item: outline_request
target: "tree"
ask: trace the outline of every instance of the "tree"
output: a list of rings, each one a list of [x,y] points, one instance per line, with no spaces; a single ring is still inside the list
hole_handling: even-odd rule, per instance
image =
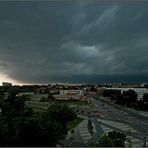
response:
[[[62,105],[58,103],[56,104],[52,104],[48,109],[48,116],[53,118],[55,120],[60,123],[65,127],[66,127],[66,123],[69,121],[72,121],[76,116],[75,112],[70,108],[69,107],[68,105],[62,104]]]
[[[148,93],[145,93],[143,96],[143,102],[144,102],[148,103]]]
[[[96,143],[96,147],[114,147],[114,144],[111,138],[105,134],[99,139],[100,140]]]
[[[128,147],[132,147],[131,134],[132,134],[131,129],[128,129],[126,133],[127,137],[126,135],[126,140]]]
[[[59,140],[59,139],[63,138],[64,134],[63,133],[63,128],[61,124],[56,122],[49,118],[48,119],[43,116],[33,116],[35,117],[24,119],[26,120],[22,122],[22,121],[18,124],[20,129],[18,134],[18,138],[20,143],[18,144],[25,146],[56,146],[56,144]]]
[[[2,119],[0,122],[0,146],[8,146],[6,144],[8,140],[9,137],[7,137],[9,134],[10,136],[8,128],[8,124],[6,124]]]
[[[104,91],[103,96],[106,97],[110,97],[112,100],[117,98],[117,97],[121,96],[121,90],[111,89],[107,90],[109,89],[105,90]]]
[[[111,138],[113,142],[115,147],[124,147],[124,142],[126,139],[126,135],[125,135],[122,133],[116,131],[112,131],[108,133],[108,136]]]
[[[89,127],[92,131],[93,128],[91,120],[89,118],[88,123],[88,129]]]
[[[93,86],[91,86],[90,91],[93,92],[97,92],[97,89]]]
[[[124,147],[124,143],[126,139],[126,136],[122,133],[114,131],[109,132],[106,136],[106,134],[103,135],[96,144],[96,146],[101,147]]]
[[[15,116],[19,116],[24,112],[25,106],[26,97],[25,96],[21,96],[17,97],[12,95],[11,96],[10,95],[6,101],[5,99],[2,107],[2,116],[5,118],[11,118]]]
[[[125,103],[124,99],[122,95],[121,95],[117,97],[116,98],[116,103],[121,105],[125,105]]]
[[[44,97],[41,97],[40,102],[47,102],[50,101],[46,98]]]
[[[135,105],[136,101],[137,103],[138,97],[137,93],[133,90],[129,90],[127,91],[123,91],[122,96],[123,94],[123,98],[125,102],[125,103],[127,106],[131,106]]]
[[[50,146],[55,146],[58,141],[64,137],[68,130],[66,126],[67,122],[74,119],[76,115],[74,113],[71,108],[65,105],[56,104],[49,107],[48,111],[42,112],[38,114],[37,113],[33,111],[33,109],[25,107],[25,102],[26,98],[24,97],[16,97],[12,95],[6,100],[5,101],[3,106],[2,107],[3,112],[4,110],[4,115],[0,121],[0,146],[47,146],[52,147]]]
[[[1,90],[0,92],[0,108],[3,106],[4,102],[4,94]]]
[[[51,93],[49,93],[48,96],[48,100],[50,101],[54,101],[55,99]]]

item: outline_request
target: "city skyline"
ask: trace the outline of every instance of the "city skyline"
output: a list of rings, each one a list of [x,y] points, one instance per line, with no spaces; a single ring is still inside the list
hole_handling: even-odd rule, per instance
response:
[[[148,49],[148,10],[147,12],[148,2],[128,1],[124,2],[112,1],[94,1],[90,2],[78,1],[42,1],[0,1],[0,72],[0,84],[4,81],[12,82],[14,84],[25,84],[74,83],[91,83],[114,82],[148,82]]]

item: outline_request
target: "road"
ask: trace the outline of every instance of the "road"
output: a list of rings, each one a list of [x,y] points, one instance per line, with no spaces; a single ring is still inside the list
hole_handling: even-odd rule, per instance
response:
[[[120,130],[124,132],[126,132],[121,128],[124,128],[124,125],[122,124],[125,124],[130,127],[132,127],[133,131],[137,131],[136,132],[132,132],[132,136],[143,141],[145,136],[148,136],[148,120],[145,119],[145,120],[125,110],[118,108],[117,109],[114,105],[106,103],[104,101],[96,99],[93,99],[93,101],[94,107],[89,107],[88,109],[91,113],[94,109],[98,111],[98,113],[102,114],[103,118],[95,117],[91,117],[92,122],[96,125],[97,132],[88,143],[91,143],[97,141],[98,138],[102,135],[103,129],[100,128],[102,122],[104,124],[109,123],[113,125],[112,127],[110,127],[111,129]],[[46,108],[50,105],[49,104],[43,103],[38,103],[30,102],[25,105],[29,106],[29,105],[42,108]],[[89,112],[88,114],[86,112],[85,116],[90,117],[90,116]],[[116,129],[116,124],[119,127],[117,128]],[[85,108],[84,109],[85,111]],[[121,127],[120,126],[121,124]]]
[[[128,112],[124,111],[121,109],[119,109],[113,106],[103,102],[104,101],[94,99],[93,102],[95,104],[95,108],[104,115],[104,119],[115,121],[118,121],[122,123],[125,123],[132,127],[138,131],[138,135],[137,133],[135,133],[132,135],[140,139],[143,139],[143,137],[148,135],[148,121],[144,120],[142,120],[138,117],[135,115],[131,114]],[[103,109],[102,104],[104,104],[104,108]]]

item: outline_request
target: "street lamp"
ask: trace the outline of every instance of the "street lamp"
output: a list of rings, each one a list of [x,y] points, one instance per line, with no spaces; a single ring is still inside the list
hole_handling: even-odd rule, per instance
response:
[[[148,136],[144,136],[144,147],[148,147]]]

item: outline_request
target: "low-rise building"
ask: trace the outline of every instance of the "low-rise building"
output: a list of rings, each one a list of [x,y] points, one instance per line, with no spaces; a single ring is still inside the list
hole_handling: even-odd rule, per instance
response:
[[[10,86],[8,87],[12,86],[12,83],[6,82],[2,82],[2,86],[8,86],[6,87]]]
[[[60,95],[65,95],[74,96],[72,95],[78,96],[76,95],[80,96],[83,96],[84,95],[84,91],[82,90],[60,90]]]
[[[86,101],[87,99],[85,95],[84,97],[84,91],[82,90],[60,90],[60,94],[56,95],[54,95],[54,98],[57,100],[71,100]]]

